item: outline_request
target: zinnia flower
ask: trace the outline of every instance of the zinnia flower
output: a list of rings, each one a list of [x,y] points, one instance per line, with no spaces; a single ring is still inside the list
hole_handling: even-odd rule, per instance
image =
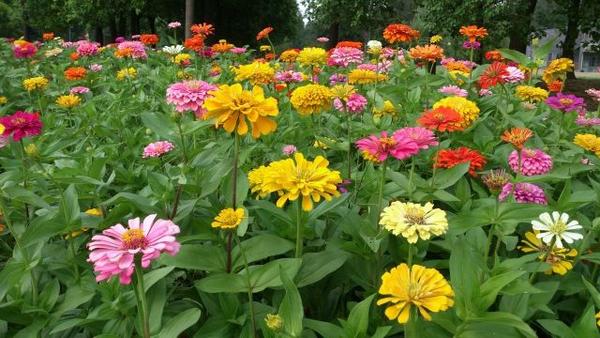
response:
[[[99,53],[99,49],[98,44],[93,42],[87,41],[84,40],[79,42],[76,50],[78,55],[81,56],[93,56],[98,54]]]
[[[124,68],[118,71],[116,77],[119,80],[129,79],[133,79],[137,76],[137,72],[136,68],[132,67],[128,67],[130,68]]]
[[[479,79],[479,84],[481,88],[487,89],[496,85],[506,83],[506,78],[510,75],[505,64],[500,62],[494,62],[483,72]]]
[[[8,138],[12,135],[13,140],[17,142],[26,137],[39,135],[43,126],[38,113],[31,113],[23,111],[16,111],[14,114],[0,117],[0,124],[5,128],[2,135]]]
[[[462,119],[458,125],[464,129],[470,126],[472,122],[478,118],[480,111],[476,104],[474,102],[462,97],[448,97],[440,100],[433,105],[434,110],[438,108],[443,107],[449,108],[454,110],[460,114]]]
[[[223,40],[219,40],[219,42],[211,46],[211,51],[215,53],[225,53],[229,51],[236,46],[227,42],[226,40],[222,39]]]
[[[67,95],[63,95],[58,97],[56,101],[56,104],[63,108],[72,108],[80,104],[81,103],[81,99],[77,96],[73,94],[69,94]]]
[[[334,171],[328,168],[329,163],[323,156],[317,156],[313,162],[305,159],[302,153],[296,152],[293,159],[290,158],[270,163],[267,167],[263,166],[251,171],[248,176],[252,192],[264,197],[274,192],[278,193],[279,197],[276,203],[277,207],[282,208],[288,200],[293,201],[302,198],[301,204],[304,211],[309,211],[313,209],[313,200],[316,204],[323,198],[328,201],[340,195],[337,186],[342,180],[339,171]]]
[[[564,275],[573,268],[573,260],[578,254],[577,249],[559,248],[556,246],[547,246],[538,238],[539,232],[534,230],[533,232],[525,232],[525,238],[521,241],[522,245],[518,246],[521,251],[526,253],[539,252],[538,260],[544,261],[552,266],[544,273],[549,274],[555,273],[560,275]]]
[[[233,208],[227,208],[220,211],[218,215],[216,216],[211,224],[211,228],[217,228],[225,230],[229,230],[236,229],[241,223],[244,218],[245,214],[245,208],[238,208],[234,210]]]
[[[297,151],[297,148],[293,145],[285,145],[282,149],[282,153],[287,156],[289,156],[293,154]]]
[[[391,203],[391,205],[383,209],[379,224],[383,225],[385,229],[397,236],[403,236],[409,243],[413,244],[417,242],[419,238],[423,240],[429,240],[432,235],[439,236],[447,232],[448,227],[448,223],[445,212],[440,209],[434,208],[433,204],[428,202],[424,205],[407,202],[409,203],[405,203],[397,201]]]
[[[559,59],[552,60],[544,70],[542,77],[543,81],[547,84],[549,84],[557,79],[563,79],[567,72],[571,72],[574,68],[574,64],[572,59],[566,58],[557,58]]]
[[[431,130],[443,132],[447,131],[450,132],[465,129],[462,126],[462,116],[458,112],[451,108],[445,107],[440,107],[424,112],[422,116],[417,119],[417,123],[422,126]]]
[[[282,329],[283,327],[283,320],[281,316],[277,314],[267,314],[264,319],[266,324],[268,328],[274,331],[278,331]]]
[[[173,149],[174,149],[174,145],[171,142],[167,141],[159,141],[148,144],[145,148],[144,148],[142,157],[144,158],[153,157],[159,157],[169,152]]]
[[[524,80],[525,78],[525,74],[517,67],[512,66],[508,66],[507,68],[506,66],[506,71],[508,74],[504,76],[503,80],[507,83],[517,83]]]
[[[541,231],[536,237],[541,239],[546,245],[554,244],[559,248],[563,248],[563,240],[570,244],[583,238],[582,234],[576,232],[572,232],[572,230],[582,229],[582,226],[575,220],[569,221],[569,215],[566,213],[561,213],[554,211],[551,216],[547,211],[539,215],[539,220],[532,220],[531,222],[533,230]]]
[[[520,160],[519,157],[519,153],[516,149],[508,156],[508,162],[513,171],[518,172],[525,176],[542,175],[548,173],[552,168],[553,164],[552,157],[539,149],[531,149],[523,148],[520,152]],[[520,171],[519,168],[519,161],[520,163]]]
[[[581,109],[585,107],[585,103],[583,99],[574,95],[570,94],[557,93],[555,96],[551,96],[545,101],[551,108],[563,111],[564,112],[580,111]]]
[[[263,89],[258,86],[254,86],[252,91],[244,90],[240,84],[235,84],[231,85],[222,85],[210,94],[214,95],[205,100],[204,107],[206,111],[203,116],[204,120],[214,118],[217,127],[222,126],[229,134],[235,130],[240,135],[245,135],[248,131],[248,121],[252,129],[252,136],[255,138],[271,133],[276,129],[277,123],[268,117],[278,116],[279,112],[276,98],[265,98]]]
[[[490,171],[482,176],[482,181],[488,188],[491,192],[496,193],[500,192],[502,189],[512,178],[504,169],[496,169]]]
[[[141,34],[140,37],[140,42],[141,42],[145,45],[156,45],[159,41],[160,40],[158,35],[154,34]]]
[[[455,85],[447,85],[438,89],[438,93],[439,92],[445,95],[450,96],[466,97],[468,96],[468,92],[466,90],[459,87]]]
[[[397,115],[397,111],[392,102],[386,99],[381,107],[377,107],[377,106],[373,107],[373,117],[376,118],[381,118],[384,116],[389,116],[393,117]]]
[[[90,71],[95,72],[100,72],[102,70],[103,66],[99,64],[93,64],[89,66]]]
[[[379,137],[374,135],[358,140],[356,143],[357,148],[361,151],[364,158],[372,162],[379,163],[383,162],[390,156],[395,158],[401,160],[411,157],[419,152],[419,146],[415,141],[408,137],[398,134],[390,137],[386,131],[382,131]]]
[[[318,66],[326,63],[327,57],[327,53],[324,49],[320,48],[310,47],[304,47],[299,53],[296,59],[297,62],[304,66]]]
[[[167,27],[170,29],[175,29],[179,27],[181,27],[181,23],[179,21],[176,21],[168,23]]]
[[[273,32],[274,29],[271,27],[266,27],[259,32],[256,37],[256,40],[259,41],[263,39],[268,38],[270,33]]]
[[[42,35],[42,39],[45,41],[49,41],[54,39],[55,35],[53,32],[44,32]]]
[[[208,97],[210,97],[210,92],[217,89],[217,86],[211,84],[200,80],[193,80],[189,81],[185,81],[172,84],[167,88],[166,95],[166,101],[171,104],[175,105],[175,109],[179,112],[192,111],[198,116],[202,116],[204,112],[203,104]]]
[[[321,43],[325,43],[329,42],[329,38],[325,37],[318,37],[316,40]]]
[[[386,317],[391,320],[397,320],[400,324],[404,324],[409,321],[411,314],[411,309],[414,305],[418,309],[420,314],[428,321],[432,319],[429,312],[436,312],[445,311],[454,305],[454,293],[451,286],[441,273],[433,268],[427,268],[416,264],[409,267],[407,264],[403,263],[382,275],[382,284],[378,291],[384,298],[377,300],[377,305],[390,304],[385,310]]]
[[[117,48],[116,57],[130,57],[134,59],[147,59],[147,54],[143,43],[139,41],[125,41],[117,44]]]
[[[593,134],[577,134],[574,138],[573,143],[586,150],[593,152],[600,157],[600,137]]]
[[[498,197],[499,201],[504,201],[509,195],[513,194],[516,202],[519,203],[532,203],[546,205],[547,203],[546,197],[544,192],[541,188],[534,184],[530,183],[517,183],[513,185],[512,183],[507,183],[502,189],[502,190]]]
[[[466,147],[461,147],[454,149],[442,149],[436,154],[435,159],[434,167],[439,168],[451,168],[462,163],[469,163],[469,174],[474,177],[477,176],[476,170],[482,170],[486,162],[485,157],[477,151]]]
[[[190,38],[185,39],[184,43],[184,47],[188,49],[196,52],[200,52],[204,46],[204,38],[200,35],[195,35]]]
[[[362,50],[356,48],[348,47],[341,47],[337,48],[334,48],[329,56],[328,64],[331,66],[340,66],[347,67],[351,64],[357,64],[363,62],[363,54]]]
[[[434,62],[444,57],[444,51],[440,46],[433,44],[422,46],[417,46],[409,50],[409,55],[414,59],[422,60],[430,62]]]
[[[600,89],[598,89],[590,88],[585,91],[591,98],[598,102],[600,102]]]
[[[23,40],[17,40],[13,42],[13,46],[12,48],[14,57],[17,58],[29,58],[33,57],[36,53],[38,49],[37,48],[33,43]]]
[[[385,28],[383,32],[383,36],[386,41],[391,44],[398,42],[408,42],[419,37],[420,33],[416,30],[409,26],[404,24],[390,24]]]
[[[23,86],[28,92],[33,91],[38,89],[42,90],[47,86],[49,81],[45,77],[41,76],[36,76],[38,77],[34,77],[23,80]]]
[[[204,23],[200,24],[195,24],[190,27],[190,31],[197,35],[201,36],[201,37],[205,38],[210,35],[214,34],[214,28],[212,24]]]
[[[305,79],[302,73],[291,70],[287,70],[285,71],[281,71],[276,73],[275,76],[275,80],[282,82],[288,83],[301,82]]]
[[[406,137],[414,141],[420,149],[427,149],[431,146],[435,146],[439,144],[433,132],[425,128],[417,127],[405,127],[394,132],[393,137],[396,138],[399,136]]]
[[[362,49],[362,42],[358,41],[350,41],[344,40],[346,41],[340,41],[336,44],[335,48],[349,47],[358,49]]]
[[[235,81],[241,81],[248,80],[253,85],[264,85],[272,82],[275,74],[275,70],[267,63],[254,61],[253,63],[245,65],[241,65],[233,69],[234,73],[236,74]]]
[[[295,62],[299,54],[299,50],[295,49],[290,49],[284,51],[280,54],[279,59],[282,62],[291,63]]]
[[[70,91],[71,94],[85,94],[90,92],[90,90],[88,87],[82,86],[77,86],[70,89]]]
[[[67,80],[72,80],[70,81],[84,79],[87,73],[86,69],[83,67],[69,67],[64,71],[64,75]]]
[[[348,83],[353,84],[368,84],[386,80],[387,78],[386,74],[377,73],[376,71],[364,69],[357,68],[352,70],[348,75]]]
[[[459,33],[467,38],[470,42],[474,42],[479,38],[483,38],[487,36],[488,34],[486,29],[482,27],[479,27],[475,25],[470,25],[468,26],[462,26],[459,31]]]
[[[368,103],[366,98],[360,94],[356,93],[351,93],[347,99],[342,99],[338,98],[334,99],[334,107],[338,110],[344,112],[348,112],[356,114],[361,112],[364,110]]]
[[[518,99],[522,101],[533,102],[539,102],[543,101],[547,99],[549,94],[546,90],[536,87],[524,85],[521,85],[516,87],[515,91],[515,95]]]
[[[297,88],[292,92],[290,100],[293,107],[302,115],[307,115],[317,113],[330,108],[332,103],[333,95],[332,91],[329,88],[322,85],[314,84],[309,84]]]
[[[505,130],[501,138],[504,141],[513,145],[516,149],[521,149],[527,140],[533,136],[533,132],[527,128],[516,128],[516,127],[509,130]]]
[[[437,34],[432,36],[431,36],[429,41],[430,41],[431,44],[437,44],[442,41],[443,37],[441,35]]]
[[[135,255],[141,255],[141,264],[143,268],[149,267],[151,262],[159,257],[162,251],[174,256],[179,251],[180,245],[174,237],[180,232],[179,227],[170,220],[159,219],[155,221],[156,214],[147,216],[141,223],[139,218],[128,220],[128,229],[119,223],[92,237],[92,241],[87,245],[90,251],[88,262],[94,263],[94,270],[97,274],[96,281],[102,281],[118,275],[121,284],[130,284],[134,268]]]

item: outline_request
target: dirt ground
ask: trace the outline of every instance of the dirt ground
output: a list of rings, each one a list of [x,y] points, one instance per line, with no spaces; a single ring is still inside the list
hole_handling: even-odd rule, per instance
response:
[[[600,73],[582,73],[576,72],[576,79],[572,80],[567,80],[564,92],[571,93],[577,96],[584,98],[585,102],[586,102],[588,111],[593,111],[597,109],[598,103],[589,97],[584,91],[590,88],[600,89]]]

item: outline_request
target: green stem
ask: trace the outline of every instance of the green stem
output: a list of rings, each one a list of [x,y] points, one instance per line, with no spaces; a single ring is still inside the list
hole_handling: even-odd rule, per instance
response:
[[[502,240],[502,234],[501,232],[499,236],[497,236],[497,239],[494,251],[493,260],[493,267],[494,269],[498,260],[498,253]]]
[[[23,142],[22,138],[19,142],[20,146],[21,155],[21,159],[23,172],[23,186],[26,191],[28,188],[28,179],[27,170],[28,166],[26,162],[25,148]],[[29,227],[30,223],[29,214],[29,207],[27,203],[24,203],[24,209],[26,221],[27,226]]]
[[[79,281],[80,276],[79,271],[79,267],[77,263],[76,256],[76,251],[74,245],[74,238],[71,238],[67,241],[69,241],[69,249],[71,252],[73,260],[73,265],[75,277],[75,279],[78,283]]]
[[[249,307],[251,322],[252,327],[253,337],[257,338],[256,331],[256,326],[253,301],[252,292],[252,285],[250,279],[250,274],[248,262],[243,246],[242,246],[238,236],[235,236],[237,244],[240,249],[240,252],[242,256],[245,270],[247,288],[248,288],[247,294],[248,296]]]
[[[383,195],[386,177],[387,165],[387,161],[383,160],[385,161],[382,164],[382,171],[380,181],[378,194],[377,205],[376,214],[374,218],[375,220],[375,227],[377,228],[379,225],[379,220],[382,208],[383,200]]]
[[[183,118],[183,116],[178,116],[176,119],[177,125],[181,143],[182,145],[182,150],[184,158],[184,164],[186,164],[188,163],[188,159],[186,145],[182,130],[181,123],[181,118]]]
[[[419,334],[417,328],[417,322],[418,318],[417,309],[415,306],[411,306],[410,311],[409,319],[405,325],[404,336],[406,338],[415,338],[419,337]]]
[[[145,291],[144,285],[144,281],[143,270],[141,263],[141,256],[137,255],[135,259],[136,288],[136,295],[138,302],[138,309],[140,316],[142,333],[144,338],[150,338],[149,318],[148,307]]]
[[[239,135],[234,131],[234,148],[233,161],[232,192],[232,205],[233,209],[236,209],[237,199],[237,185],[238,171],[238,167],[240,147]]]
[[[413,254],[413,244],[409,243],[408,250],[408,252],[407,263],[410,268],[412,265],[414,252]]]
[[[352,149],[351,134],[351,117],[350,113],[347,113],[347,132],[348,150],[347,155],[348,173],[347,175],[348,179],[351,179],[352,167],[352,160],[351,153]]]
[[[413,156],[411,160],[411,169],[409,174],[408,187],[408,195],[409,201],[412,201],[413,186],[412,185],[414,175],[415,165],[415,157]]]
[[[301,198],[303,197],[298,197],[296,208],[296,239],[295,258],[299,258],[302,256],[303,242],[303,235],[302,212],[302,205]]]
[[[495,228],[495,223],[491,225],[487,238],[485,249],[486,247],[486,249],[484,253],[484,261],[487,267],[489,255],[490,250],[492,241],[494,236]]]

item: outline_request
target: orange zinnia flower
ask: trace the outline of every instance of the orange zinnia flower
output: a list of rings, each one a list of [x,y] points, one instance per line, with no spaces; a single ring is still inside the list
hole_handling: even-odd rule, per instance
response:
[[[440,47],[434,44],[422,46],[417,46],[410,49],[409,54],[413,59],[417,59],[424,60],[431,62],[435,62],[435,61],[444,57],[444,50]]]
[[[184,43],[184,47],[186,48],[197,52],[201,50],[204,46],[204,39],[202,35],[198,34],[191,37],[192,38],[185,39]]]
[[[526,128],[514,128],[505,131],[501,137],[502,140],[513,145],[516,148],[520,150],[528,139],[532,137],[534,133],[530,129]]]
[[[563,88],[563,82],[559,80],[555,80],[547,84],[549,92],[561,92]]]
[[[140,42],[141,42],[145,45],[155,45],[159,42],[159,38],[158,35],[154,34],[141,34],[140,37]]]
[[[274,30],[272,27],[266,27],[259,32],[256,37],[256,40],[259,41],[263,39],[268,38],[269,34]]]
[[[438,107],[438,108],[424,112],[422,116],[416,120],[418,124],[428,129],[442,132],[446,131],[451,132],[453,131],[464,130],[464,128],[461,124],[462,120],[462,116],[456,110],[446,107]]]
[[[476,150],[465,147],[460,147],[456,149],[445,149],[441,150],[436,154],[434,166],[436,168],[451,168],[459,164],[469,162],[469,174],[474,177],[477,176],[476,170],[482,170],[486,163],[486,159],[481,153]]]
[[[76,52],[72,52],[69,56],[69,58],[73,61],[77,61],[80,57],[80,55]]]
[[[362,49],[362,42],[352,41],[341,41],[336,44],[336,48],[346,47],[350,47],[358,49]]]
[[[482,27],[479,27],[475,25],[472,25],[468,26],[462,26],[459,31],[459,33],[468,38],[470,42],[473,42],[477,40],[477,38],[483,38],[487,36],[488,34],[486,29]]]
[[[223,53],[227,52],[235,46],[232,44],[227,43],[227,41],[222,39],[223,40],[219,40],[219,42],[213,45],[212,44],[211,50],[216,53]]]
[[[449,61],[443,66],[449,71],[453,71],[457,70],[465,73],[469,73],[471,70],[468,66],[461,62],[457,61]]]
[[[482,89],[487,89],[489,88],[505,82],[504,78],[509,75],[508,71],[506,70],[507,66],[503,63],[496,61],[489,66],[482,74],[479,79],[479,84]]]
[[[87,73],[86,69],[83,67],[69,67],[64,71],[64,75],[67,80],[79,80],[84,79]]]
[[[197,35],[201,35],[204,39],[205,38],[210,35],[214,34],[214,28],[212,24],[203,23],[201,24],[195,24],[190,27],[190,29],[193,33]]]
[[[44,41],[48,41],[54,39],[54,35],[55,36],[53,32],[47,32],[42,34],[42,38]]]
[[[419,37],[420,33],[416,30],[409,26],[404,24],[390,24],[384,29],[383,36],[387,42],[391,44],[398,42],[408,42]]]
[[[485,53],[485,57],[487,60],[494,61],[503,61],[504,59],[501,54],[500,51],[496,50],[492,50]]]

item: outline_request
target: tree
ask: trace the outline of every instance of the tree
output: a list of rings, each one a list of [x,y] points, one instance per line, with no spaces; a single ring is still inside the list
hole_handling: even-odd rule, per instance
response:
[[[194,0],[185,0],[185,36],[186,38],[190,37],[191,33],[190,28],[191,26],[194,22]]]

